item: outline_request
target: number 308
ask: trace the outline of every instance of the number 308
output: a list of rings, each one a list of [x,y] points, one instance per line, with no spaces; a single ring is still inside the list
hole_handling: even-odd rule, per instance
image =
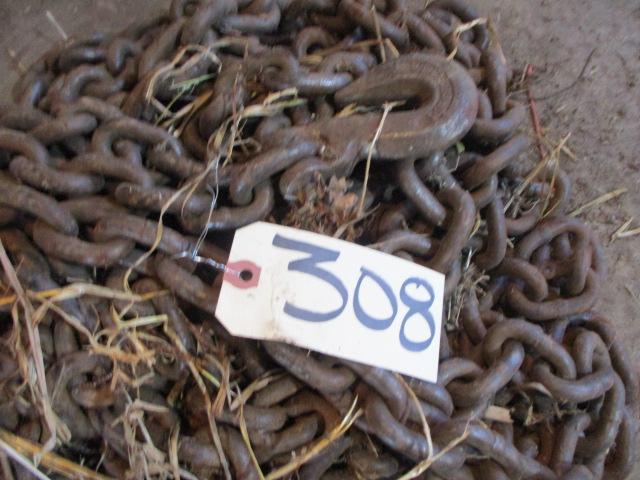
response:
[[[316,312],[298,307],[288,302],[284,304],[284,312],[293,317],[304,321],[315,322],[322,322],[334,319],[340,315],[347,307],[349,296],[347,289],[342,281],[332,273],[317,264],[336,261],[340,255],[340,252],[317,246],[309,243],[287,238],[279,234],[275,234],[272,244],[276,247],[308,254],[305,258],[293,260],[288,265],[288,270],[304,273],[315,277],[331,285],[341,297],[341,305],[336,309],[329,312]],[[405,280],[399,291],[399,299],[408,309],[402,321],[399,337],[401,345],[407,350],[417,352],[426,350],[432,343],[435,333],[435,326],[433,317],[429,310],[433,303],[435,295],[432,287],[426,280],[419,277],[410,277]],[[378,330],[384,330],[390,327],[395,320],[398,310],[398,300],[392,289],[382,277],[365,267],[360,267],[360,275],[353,294],[352,305],[355,316],[360,323],[369,329]],[[380,319],[372,316],[365,312],[360,300],[360,293],[363,282],[367,277],[376,282],[386,296],[392,311],[388,317]],[[408,320],[416,314],[424,319],[429,329],[429,334],[426,340],[414,341],[408,338],[405,331]],[[418,288],[423,287],[428,293],[428,300],[415,299],[409,295],[408,289],[412,286]]]

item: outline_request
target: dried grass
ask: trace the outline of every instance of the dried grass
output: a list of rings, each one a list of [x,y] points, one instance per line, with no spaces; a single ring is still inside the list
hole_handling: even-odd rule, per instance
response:
[[[62,38],[65,43],[69,40],[69,37],[64,29],[58,21],[50,10],[46,10],[46,11],[45,15],[47,19],[54,27],[58,33]]]
[[[628,191],[628,188],[622,187],[609,192],[602,195],[584,204],[570,212],[569,216],[575,217],[593,208],[616,198],[622,195]]]
[[[241,391],[231,403],[229,407],[230,411],[234,411],[241,407],[250,399],[253,394],[263,389],[271,383],[284,377],[284,373],[276,373],[269,371],[264,374],[259,378],[255,380]]]
[[[478,292],[482,291],[481,285],[488,280],[489,277],[483,271],[479,270],[475,263],[470,262],[474,252],[470,249],[467,253],[464,265],[462,267],[462,277],[453,293],[450,297],[445,308],[444,327],[451,331],[459,330],[459,320],[466,296],[471,292]]]
[[[32,395],[42,411],[49,430],[54,433],[42,450],[36,451],[36,464],[41,458],[55,459],[60,457],[45,457],[56,446],[56,438],[67,441],[70,435],[65,425],[58,420],[52,409],[44,375],[44,366],[36,326],[48,312],[53,312],[88,339],[90,351],[108,357],[113,361],[112,388],[116,388],[119,382],[137,389],[154,374],[148,373],[138,378],[133,367],[142,362],[150,367],[154,365],[158,346],[178,359],[186,358],[193,376],[204,397],[211,434],[219,454],[227,479],[232,477],[221,444],[215,422],[214,412],[221,410],[228,393],[229,365],[217,362],[226,373],[221,381],[215,381],[219,390],[216,402],[212,404],[198,368],[168,324],[167,315],[155,315],[127,320],[112,305],[111,314],[115,327],[94,333],[89,331],[80,321],[59,306],[60,302],[85,296],[93,296],[108,300],[128,301],[132,304],[151,299],[167,292],[161,291],[141,295],[90,284],[77,283],[44,292],[30,292],[23,289],[3,248],[0,252],[0,259],[13,293],[2,297],[3,304],[12,304],[14,322],[15,352],[22,352],[23,358],[19,358],[20,372],[28,382]],[[137,398],[131,398],[125,412],[118,420],[123,425],[131,466],[136,471],[143,472],[146,478],[165,478],[169,475],[192,479],[196,477],[179,467],[177,461],[177,433],[173,433],[173,446],[169,444],[169,451],[173,458],[169,457],[153,444],[144,422],[145,412],[165,412],[166,408],[144,402]],[[55,471],[73,473],[69,478],[108,478],[97,474],[89,475],[78,470],[73,463],[49,467]],[[19,340],[21,327],[31,331],[29,350],[21,349]],[[169,340],[164,340],[153,330],[161,328]],[[126,373],[128,368],[134,375]],[[209,380],[215,380],[213,376],[209,376]],[[137,440],[141,434],[143,441]]]
[[[35,465],[28,459],[22,455],[12,447],[2,440],[0,440],[0,449],[4,452],[2,456],[4,472],[7,478],[14,478],[12,473],[10,464],[8,462],[7,455],[29,472],[34,477],[41,480],[51,480],[48,476],[39,471]]]
[[[240,405],[239,420],[239,424],[242,438],[249,452],[251,460],[257,473],[260,480],[265,480],[265,478],[251,444],[244,414],[244,401],[241,401]]]
[[[617,238],[626,238],[638,235],[640,234],[640,226],[639,228],[635,228],[631,230],[627,230],[619,234]]]
[[[455,438],[450,442],[439,452],[437,454],[428,456],[425,460],[421,461],[410,470],[400,477],[398,480],[408,480],[416,478],[429,469],[433,463],[463,442],[468,437],[469,433],[468,428],[470,423],[467,423],[463,432],[460,436]]]
[[[544,199],[542,210],[542,218],[544,218],[551,214],[554,211],[558,204],[558,202],[550,206],[551,199],[556,189],[556,185],[560,162],[560,149],[558,149],[557,152],[558,153],[553,163],[553,167],[552,176],[549,185],[550,187],[548,192]]]
[[[382,37],[378,18],[377,14],[377,10],[375,4],[371,4],[371,14],[373,18],[374,24],[375,33],[379,48],[380,52],[381,62],[384,63],[386,62],[386,54]]]
[[[5,480],[15,480],[12,471],[11,465],[8,457],[1,448],[0,451],[0,466],[2,475]]]
[[[452,33],[454,44],[455,44],[453,49],[450,53],[447,58],[450,62],[454,59],[458,51],[458,47],[459,41],[461,34],[467,31],[472,29],[478,25],[486,24],[488,19],[480,17],[475,19],[470,22],[463,23],[457,26]]]
[[[421,403],[413,389],[410,386],[404,379],[402,376],[396,373],[396,376],[403,386],[407,391],[412,400],[420,418],[421,423],[423,428],[423,432],[425,436],[427,442],[428,450],[428,458],[432,457],[434,451],[430,428],[427,420],[422,409]]]
[[[212,78],[212,75],[203,75],[176,83],[170,87],[178,92],[166,106],[156,98],[154,94],[157,83],[161,80],[166,80],[177,77],[204,59],[208,59],[217,66],[219,71],[221,67],[221,61],[214,52],[214,46],[204,47],[200,45],[186,45],[177,52],[169,63],[157,69],[150,78],[145,93],[145,100],[161,113],[156,120],[157,125],[161,124],[166,129],[171,129],[177,121],[187,116],[205,103],[212,94],[212,91],[206,93],[207,98],[201,98],[189,103],[176,112],[170,111],[174,104],[178,101],[188,92]],[[178,67],[178,65],[190,52],[195,54]]]
[[[24,377],[28,382],[33,397],[36,403],[40,405],[41,413],[49,432],[49,437],[44,446],[43,452],[51,452],[55,446],[58,433],[64,437],[68,437],[68,431],[61,426],[52,408],[47,386],[43,355],[40,340],[39,332],[33,319],[34,315],[34,309],[21,284],[14,268],[5,250],[4,246],[0,239],[0,262],[8,282],[16,294],[16,304],[12,310],[15,324],[19,325],[18,310],[18,305],[20,305],[24,314],[23,321],[29,344],[29,356],[20,360],[24,364],[33,366],[35,373],[35,378],[30,375]],[[16,353],[26,353],[20,350]]]
[[[618,239],[632,237],[640,234],[640,227],[632,229],[629,228],[635,218],[631,217],[618,228],[611,236],[609,244]]]
[[[189,355],[176,333],[167,326],[164,331],[171,339],[186,359],[186,362],[199,390],[202,395],[207,415],[209,429],[217,452],[226,477],[229,480],[232,478],[230,473],[229,464],[223,449],[214,415],[214,408],[199,370],[194,361]]]
[[[49,480],[48,477],[37,470],[35,463],[29,460],[29,458],[38,458],[39,464],[52,471],[70,479],[97,480],[113,480],[112,478],[98,473],[49,451],[46,451],[45,447],[39,444],[34,443],[0,428],[0,447],[9,455],[24,466],[32,473],[40,478]],[[15,457],[8,453],[10,450],[18,455]]]
[[[357,212],[357,217],[361,217],[363,213],[366,196],[371,164],[373,154],[375,150],[375,146],[382,132],[385,121],[389,113],[393,108],[402,102],[385,102],[383,105],[383,109],[382,116],[371,143],[368,148],[368,152],[365,167],[365,171],[360,200]]]
[[[167,294],[166,290],[140,295],[134,293],[113,289],[99,285],[77,282],[58,288],[35,292],[26,290],[26,295],[29,300],[43,302],[47,300],[54,302],[58,302],[88,296],[92,296],[108,300],[121,300],[135,302],[141,302],[155,298],[157,296]],[[13,304],[19,298],[15,294],[0,296],[0,306]]]
[[[545,199],[545,205],[548,207],[550,199],[553,194],[553,188],[555,184],[560,153],[572,134],[570,133],[564,136],[555,147],[546,155],[536,165],[527,175],[524,179],[514,190],[505,203],[504,208],[505,215],[513,205],[517,206],[522,198],[528,186],[542,174],[545,174],[550,166],[553,165],[554,169],[553,175],[551,181],[551,187]],[[547,213],[553,210],[554,206],[551,209],[547,209]]]

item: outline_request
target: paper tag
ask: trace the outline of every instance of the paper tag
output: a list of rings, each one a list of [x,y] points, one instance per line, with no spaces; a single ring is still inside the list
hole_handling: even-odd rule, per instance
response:
[[[435,383],[437,376],[445,275],[403,259],[352,243],[292,228],[258,222],[236,231],[227,266],[233,271],[225,274],[215,315],[232,334],[248,338],[281,341],[327,354],[387,369]]]

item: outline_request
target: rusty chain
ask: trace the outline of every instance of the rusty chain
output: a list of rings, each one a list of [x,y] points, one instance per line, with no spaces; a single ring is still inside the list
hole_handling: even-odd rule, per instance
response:
[[[339,426],[354,400],[363,413],[348,432],[295,469],[299,478],[396,478],[427,458],[431,465],[419,478],[466,479],[569,479],[626,478],[636,461],[640,405],[638,378],[610,321],[593,310],[606,274],[603,249],[595,235],[580,221],[564,214],[571,192],[570,178],[556,165],[530,175],[523,158],[530,141],[520,130],[527,108],[508,92],[513,75],[494,31],[467,0],[404,1],[338,0],[174,0],[167,14],[115,34],[70,41],[45,53],[13,88],[14,103],[0,111],[0,240],[40,316],[34,325],[46,373],[46,389],[60,426],[55,453],[115,478],[257,478],[300,457]],[[442,334],[438,383],[432,384],[275,342],[259,342],[231,337],[213,317],[222,275],[201,259],[224,264],[233,229],[264,219],[341,236],[446,273],[446,327]],[[4,295],[0,310],[0,427],[37,444],[51,439],[50,423],[37,391],[23,319],[28,309],[14,298],[9,273],[0,278]],[[51,302],[37,292],[60,292],[77,283],[108,287],[109,294],[69,295]],[[367,215],[358,210],[366,161],[376,162],[362,195]],[[35,478],[16,462],[12,472],[17,479]],[[422,416],[430,425],[430,437],[424,435]]]

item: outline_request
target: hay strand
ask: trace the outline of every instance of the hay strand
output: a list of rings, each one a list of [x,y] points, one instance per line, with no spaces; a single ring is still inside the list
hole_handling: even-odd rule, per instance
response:
[[[33,463],[28,461],[25,457],[39,457],[39,463],[45,467],[53,471],[70,479],[87,480],[115,480],[111,477],[105,476],[51,452],[43,451],[43,446],[32,442],[0,428],[0,445],[4,448],[8,446],[30,464],[34,468]],[[48,480],[50,478],[40,472],[40,478]],[[33,474],[33,470],[27,465],[22,465],[28,468]]]
[[[622,187],[601,195],[594,199],[577,208],[568,214],[573,217],[575,217],[595,207],[612,200],[626,193],[629,190],[625,187]]]

